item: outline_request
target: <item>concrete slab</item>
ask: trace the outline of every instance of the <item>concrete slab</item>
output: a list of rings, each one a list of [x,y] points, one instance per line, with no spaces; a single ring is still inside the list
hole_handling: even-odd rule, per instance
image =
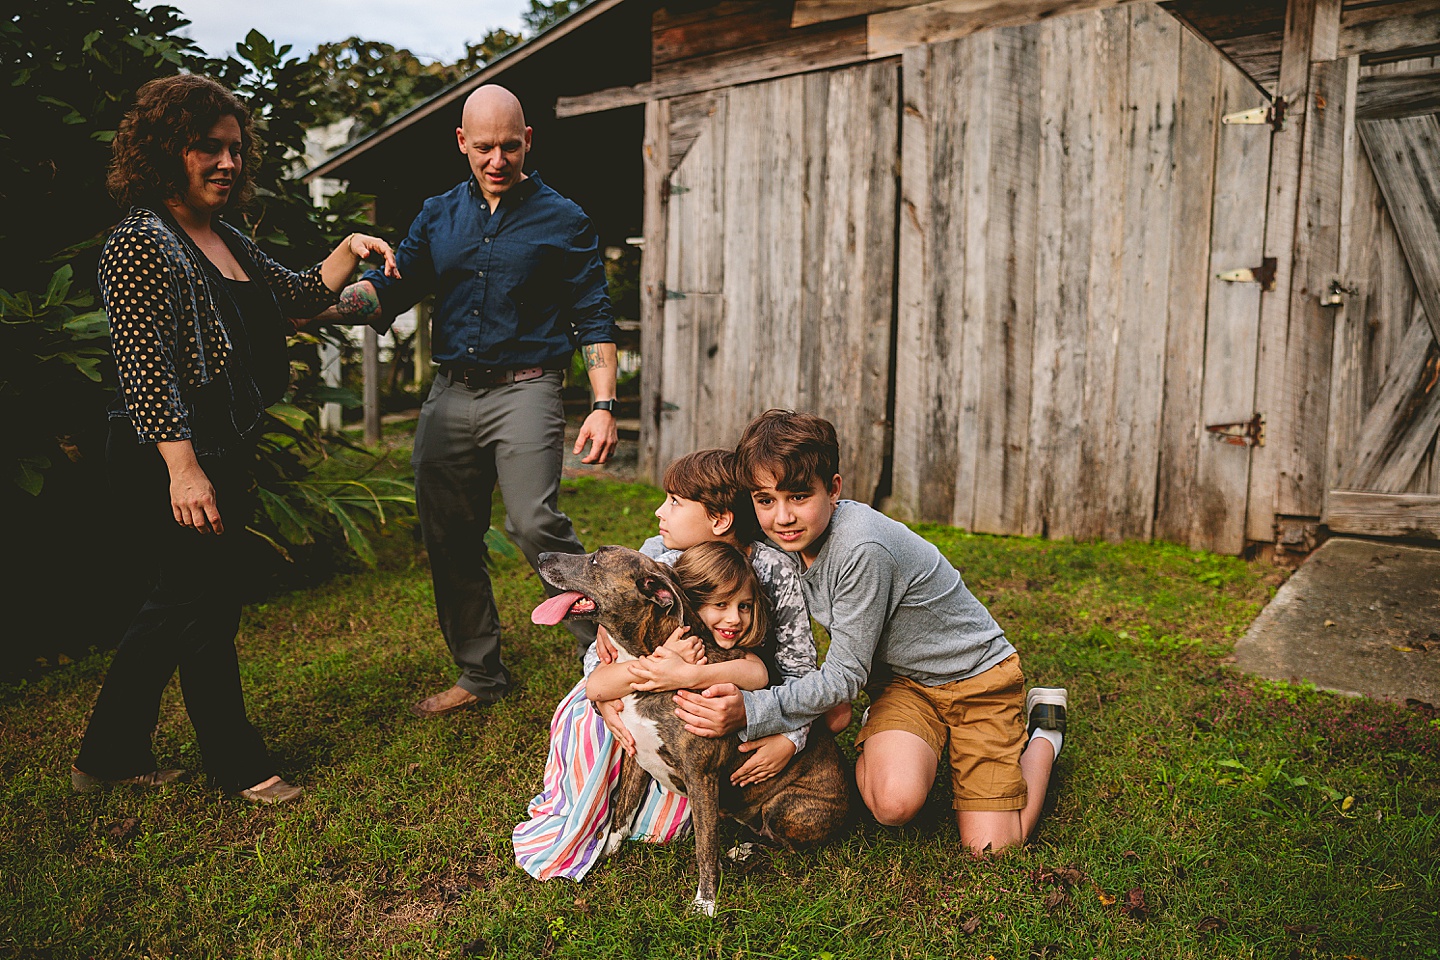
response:
[[[1440,706],[1440,549],[1339,538],[1324,542],[1282,587],[1235,647],[1236,664],[1247,672],[1278,680],[1308,680],[1318,687],[1347,694],[1398,700],[1413,699]]]

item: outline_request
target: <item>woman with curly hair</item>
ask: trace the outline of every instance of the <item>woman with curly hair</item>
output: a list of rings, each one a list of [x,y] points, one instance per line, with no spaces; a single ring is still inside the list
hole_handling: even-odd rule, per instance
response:
[[[97,275],[110,326],[121,388],[111,409],[105,462],[118,509],[130,530],[128,543],[156,578],[155,586],[128,628],[114,656],[71,773],[72,787],[82,793],[121,783],[154,787],[181,779],[183,770],[158,770],[150,747],[162,692],[176,670],[205,765],[221,787],[254,803],[294,800],[303,791],[280,778],[259,733],[246,716],[235,645],[241,607],[236,572],[244,531],[254,509],[246,468],[267,407],[280,400],[288,383],[287,318],[310,317],[332,304],[363,258],[383,255],[386,273],[399,276],[390,246],[375,237],[350,235],[321,263],[296,274],[270,258],[221,216],[246,200],[258,155],[248,110],[231,92],[209,78],[185,74],[145,83],[116,133],[107,184],[126,214],[105,244]]]

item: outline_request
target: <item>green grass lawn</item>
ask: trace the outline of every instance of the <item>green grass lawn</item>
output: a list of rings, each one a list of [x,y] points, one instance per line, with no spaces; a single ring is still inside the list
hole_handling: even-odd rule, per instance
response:
[[[1024,851],[980,862],[961,854],[947,798],[939,789],[916,824],[894,831],[863,820],[844,841],[809,855],[764,855],[724,873],[716,919],[686,915],[695,880],[691,845],[629,846],[580,884],[533,881],[513,864],[509,833],[540,786],[551,709],[579,675],[570,634],[528,622],[543,591],[524,561],[501,560],[496,580],[515,695],[484,711],[427,721],[410,718],[406,705],[449,684],[454,672],[435,626],[428,570],[405,530],[381,539],[381,566],[247,608],[239,642],[249,708],[288,778],[309,788],[302,803],[265,810],[220,795],[197,780],[162,794],[71,795],[65,775],[109,658],[98,654],[0,692],[0,957],[299,957],[998,957],[1440,957],[1440,724],[1418,710],[1250,680],[1230,667],[1232,645],[1280,580],[1273,568],[1160,544],[1115,545],[972,536],[941,526],[922,526],[1010,632],[1032,682],[1070,687],[1071,729],[1036,841]],[[589,479],[566,482],[563,502],[586,544],[638,543],[653,531],[654,489]],[[173,684],[163,705],[156,746],[162,765],[198,766],[192,732]]]

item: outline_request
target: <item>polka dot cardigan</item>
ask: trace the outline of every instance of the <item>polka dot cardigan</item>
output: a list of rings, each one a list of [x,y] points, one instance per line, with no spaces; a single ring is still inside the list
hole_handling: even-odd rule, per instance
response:
[[[211,382],[224,368],[232,346],[224,328],[212,283],[199,259],[202,255],[157,213],[137,206],[115,227],[102,252],[97,277],[109,322],[124,407],[123,415],[131,420],[141,443],[193,439],[189,400],[197,388]],[[322,281],[319,264],[297,274],[276,262],[230,225],[216,220],[216,227],[239,239],[262,275],[250,278],[267,284],[285,317],[309,317],[335,302],[336,296]]]

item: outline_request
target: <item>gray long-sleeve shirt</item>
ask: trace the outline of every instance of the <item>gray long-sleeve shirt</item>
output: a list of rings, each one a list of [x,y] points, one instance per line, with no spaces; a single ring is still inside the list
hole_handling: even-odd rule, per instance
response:
[[[748,721],[746,738],[754,739],[797,726],[858,695],[877,662],[925,686],[935,686],[978,675],[1016,652],[988,610],[967,588],[958,572],[933,545],[902,524],[863,504],[842,499],[831,518],[826,539],[814,563],[801,574],[801,585],[809,612],[830,634],[830,647],[821,669],[763,690],[742,692]],[[790,554],[791,561],[800,567],[799,556]]]

